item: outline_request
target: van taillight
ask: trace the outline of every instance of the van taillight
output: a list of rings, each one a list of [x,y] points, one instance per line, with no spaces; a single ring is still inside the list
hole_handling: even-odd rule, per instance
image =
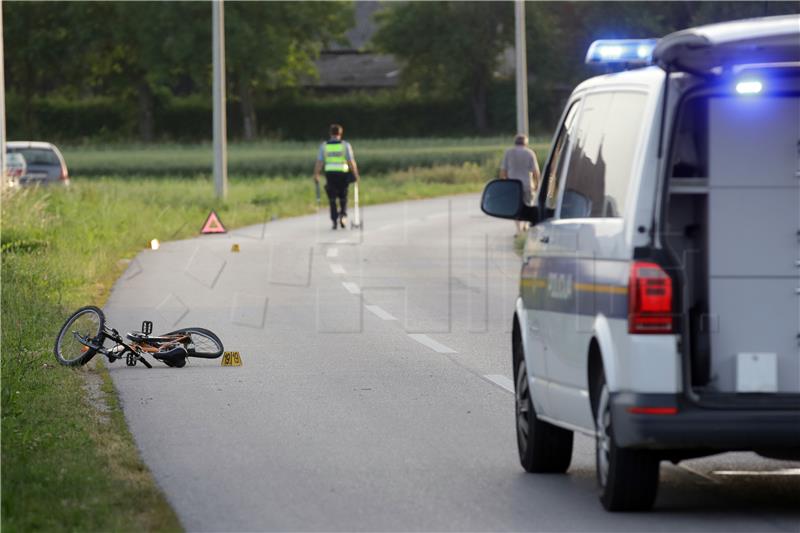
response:
[[[66,168],[67,167],[62,166],[61,171],[59,178],[60,180],[65,181],[69,179],[68,172]]]
[[[629,313],[628,317],[629,333],[671,333],[673,329],[672,302],[672,280],[658,264],[647,262],[634,262],[631,266],[628,291],[629,299]]]

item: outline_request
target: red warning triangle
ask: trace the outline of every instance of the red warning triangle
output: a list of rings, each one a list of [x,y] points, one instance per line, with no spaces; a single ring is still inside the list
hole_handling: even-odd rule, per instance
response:
[[[225,233],[227,232],[218,216],[214,210],[212,210],[207,218],[201,231],[202,234]]]

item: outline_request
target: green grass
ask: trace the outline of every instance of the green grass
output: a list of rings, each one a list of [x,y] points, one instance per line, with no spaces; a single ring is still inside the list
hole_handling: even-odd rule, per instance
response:
[[[62,147],[71,175],[75,176],[126,175],[163,176],[209,174],[212,166],[212,148],[210,144],[189,145],[131,145],[98,147],[86,146]],[[427,167],[468,162],[482,164],[498,159],[511,142],[509,138],[444,139],[351,140],[363,176],[373,176],[412,167]],[[231,175],[296,176],[310,176],[319,144],[315,142],[274,142],[260,141],[253,143],[233,143],[229,145],[228,165]],[[533,144],[541,163],[543,165],[548,139]]]
[[[181,527],[137,454],[105,369],[73,368],[57,366],[51,348],[60,325],[72,310],[87,304],[102,305],[111,286],[126,266],[123,260],[134,257],[153,237],[163,241],[195,236],[210,209],[215,208],[229,228],[261,222],[268,218],[315,212],[316,206],[312,179],[251,177],[231,180],[228,200],[223,203],[213,199],[213,184],[207,177],[179,178],[76,178],[70,187],[31,188],[4,195],[2,207],[2,522],[4,531],[53,530],[103,531],[112,530],[175,530]],[[364,177],[361,200],[366,204],[476,191],[495,173],[496,160],[481,166],[472,163],[406,170],[374,178]],[[96,372],[104,381],[109,412],[102,417],[88,400],[83,386]]]

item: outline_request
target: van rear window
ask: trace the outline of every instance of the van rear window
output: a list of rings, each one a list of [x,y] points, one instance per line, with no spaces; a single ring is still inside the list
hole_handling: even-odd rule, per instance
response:
[[[683,105],[678,119],[676,128],[671,161],[672,177],[683,178],[706,177],[708,173],[707,165],[708,143],[708,100],[703,97],[689,98]]]

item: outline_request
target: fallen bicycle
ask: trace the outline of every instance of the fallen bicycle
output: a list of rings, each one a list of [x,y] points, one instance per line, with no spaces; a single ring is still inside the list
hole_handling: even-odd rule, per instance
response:
[[[117,330],[106,326],[104,313],[98,307],[88,306],[79,309],[72,314],[63,325],[57,337],[54,349],[55,357],[60,364],[67,366],[78,366],[85,365],[98,353],[105,356],[110,363],[125,358],[127,366],[134,366],[141,361],[148,369],[153,367],[144,357],[149,355],[169,366],[181,368],[185,366],[189,357],[212,359],[220,357],[224,350],[222,343],[218,336],[209,330],[197,327],[187,327],[160,335],[151,335],[153,326],[152,322],[148,321],[143,322],[141,331],[126,332],[127,343]],[[106,347],[107,340],[114,344],[110,347]]]

